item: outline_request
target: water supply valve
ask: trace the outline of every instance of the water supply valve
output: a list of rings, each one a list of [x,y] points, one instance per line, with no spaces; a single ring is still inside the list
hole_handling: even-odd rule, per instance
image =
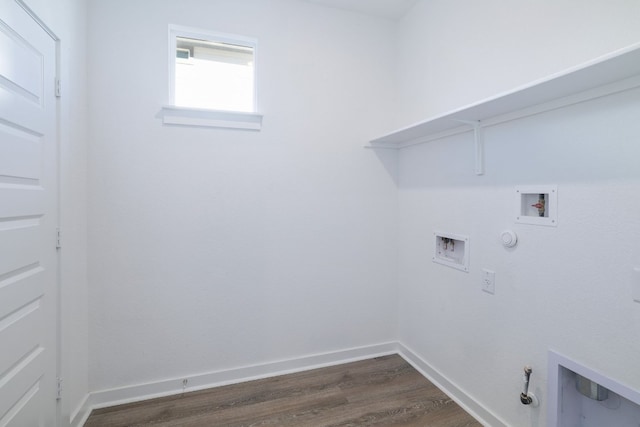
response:
[[[523,391],[520,395],[520,400],[522,404],[526,405],[530,405],[534,407],[537,407],[539,403],[537,397],[533,393],[529,392],[529,388],[530,378],[532,372],[532,368],[529,366],[524,366],[524,374],[523,378],[524,384]]]
[[[546,198],[546,194],[539,194],[539,198],[537,203],[530,205],[535,208],[536,208],[540,217],[545,217]]]

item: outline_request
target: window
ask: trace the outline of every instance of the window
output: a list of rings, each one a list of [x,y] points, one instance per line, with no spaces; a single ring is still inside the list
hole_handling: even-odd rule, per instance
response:
[[[167,124],[220,127],[259,130],[261,126],[262,116],[256,113],[256,40],[242,37],[174,26],[169,26],[169,105],[163,108],[163,121]]]
[[[255,97],[254,84],[254,47],[250,46],[182,37],[176,37],[175,73],[174,78],[174,102],[176,106],[204,108],[219,110],[233,111],[254,112]]]

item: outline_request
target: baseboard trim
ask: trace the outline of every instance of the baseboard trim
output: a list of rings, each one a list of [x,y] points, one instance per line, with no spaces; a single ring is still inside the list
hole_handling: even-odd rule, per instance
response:
[[[238,383],[336,365],[388,355],[397,354],[402,357],[425,377],[485,426],[496,427],[509,427],[506,423],[475,401],[459,387],[404,344],[396,342],[388,342],[375,345],[347,349],[334,352],[321,353],[297,358],[187,376],[188,385],[184,390],[182,384],[184,377],[93,392],[79,406],[72,418],[71,427],[82,427],[93,409],[96,409],[162,397]]]
[[[402,357],[425,377],[446,394],[460,406],[485,426],[492,427],[509,427],[507,424],[474,400],[459,387],[422,358],[415,352],[403,344],[397,343],[398,354]]]
[[[322,353],[296,358],[255,365],[176,378],[94,392],[90,393],[91,409],[95,409],[129,403],[188,392],[276,376],[330,366],[398,353],[398,346],[396,342],[388,342],[375,345],[348,349],[334,352]],[[186,377],[189,385],[183,389],[183,381]]]
[[[92,406],[90,400],[90,394],[87,394],[77,407],[72,413],[70,419],[70,427],[82,427],[87,420],[92,410]]]

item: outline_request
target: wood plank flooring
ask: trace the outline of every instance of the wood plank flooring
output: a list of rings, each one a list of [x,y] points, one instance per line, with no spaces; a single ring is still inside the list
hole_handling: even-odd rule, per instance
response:
[[[315,427],[390,426],[476,427],[481,425],[399,356],[393,355],[378,358],[211,389],[96,410],[90,416],[84,427],[195,427],[208,426],[249,427],[279,426]]]

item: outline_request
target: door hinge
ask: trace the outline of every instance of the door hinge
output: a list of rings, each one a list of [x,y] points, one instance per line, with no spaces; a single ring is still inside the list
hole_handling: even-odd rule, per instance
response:
[[[61,231],[60,227],[57,227],[56,230],[56,249],[60,249],[61,247]]]
[[[61,400],[62,398],[62,385],[63,379],[59,377],[57,379],[57,389],[56,400]]]
[[[61,80],[58,78],[56,78],[55,81],[55,96],[59,98],[60,96],[61,98]]]

